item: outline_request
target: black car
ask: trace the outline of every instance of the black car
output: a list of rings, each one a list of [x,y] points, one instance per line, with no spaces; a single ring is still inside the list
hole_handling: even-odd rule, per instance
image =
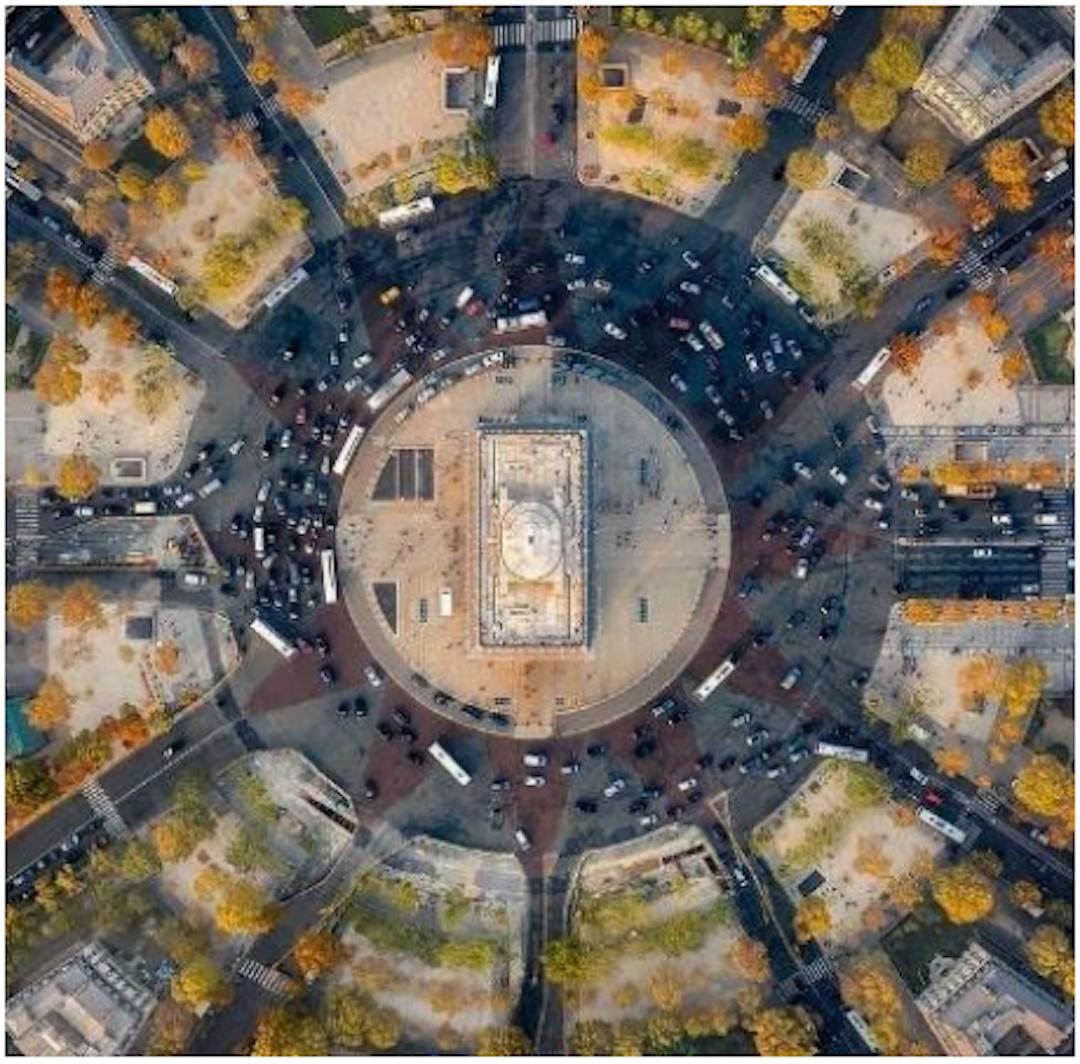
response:
[[[359,697],[354,700],[353,715],[358,718],[363,718],[368,715],[369,709],[366,701],[363,697]]]
[[[639,797],[630,802],[628,809],[631,814],[638,814],[643,813],[648,809],[649,801],[643,797]]]
[[[965,292],[970,286],[970,282],[965,278],[958,278],[947,286],[944,293],[947,300],[951,300],[956,298]]]
[[[377,733],[386,741],[392,741],[394,737],[394,733],[393,729],[389,723],[385,721],[378,721],[376,728]]]
[[[370,800],[374,800],[378,795],[378,788],[376,783],[372,778],[367,778],[365,781],[363,794],[365,799]]]
[[[407,758],[413,765],[420,767],[426,764],[426,760],[422,751],[413,749],[408,751]]]
[[[409,726],[401,727],[400,735],[409,745],[416,743],[418,740],[418,735],[413,728]]]
[[[595,814],[598,810],[598,803],[590,799],[582,798],[575,801],[575,807],[581,812],[589,814]]]
[[[338,704],[337,711],[338,715],[343,718],[348,716],[350,712],[350,708],[348,703],[344,701]]]
[[[271,406],[278,406],[285,397],[287,393],[287,386],[286,382],[280,382],[272,391],[268,397],[268,401]]]
[[[647,722],[634,728],[632,734],[633,737],[637,742],[647,737],[651,732],[651,727]]]
[[[476,720],[483,720],[485,715],[483,710],[471,705],[463,704],[460,708],[462,712]]]
[[[595,743],[590,745],[586,749],[586,755],[592,758],[598,758],[607,754],[608,750],[607,746],[602,743]]]
[[[715,756],[710,752],[705,752],[695,763],[695,768],[699,771],[704,771],[712,767],[715,762]]]
[[[648,739],[637,744],[633,749],[633,756],[638,759],[643,759],[648,757],[655,753],[656,749],[656,741]]]
[[[666,719],[667,726],[672,728],[676,727],[688,718],[688,711],[684,708],[680,707],[668,715]]]
[[[718,770],[722,772],[726,772],[733,768],[737,763],[737,757],[733,755],[730,755],[723,758],[718,764]]]
[[[324,658],[328,656],[330,652],[330,646],[324,635],[319,634],[314,637],[313,643],[316,650],[320,657]]]
[[[393,721],[400,726],[404,727],[411,724],[411,717],[407,710],[401,707],[398,707],[393,710],[392,717]]]
[[[332,686],[336,681],[336,673],[332,666],[325,665],[319,669],[319,677],[322,683],[327,686]]]
[[[643,788],[642,793],[642,797],[646,799],[651,800],[661,797],[664,788],[656,784],[651,784]]]
[[[509,717],[505,714],[498,712],[489,712],[488,717],[496,726],[502,728],[509,727],[511,722]]]

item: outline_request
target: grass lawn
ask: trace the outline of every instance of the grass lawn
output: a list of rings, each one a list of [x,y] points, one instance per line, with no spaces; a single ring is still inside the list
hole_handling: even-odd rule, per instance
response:
[[[707,22],[719,21],[730,31],[744,29],[746,7],[741,6],[729,7],[687,6],[659,7],[645,7],[635,6],[634,11],[646,10],[656,19],[663,20],[669,28],[674,17],[694,14],[702,16]],[[621,14],[624,7],[620,6],[613,9],[613,25],[621,26]]]
[[[329,43],[353,29],[367,24],[368,20],[365,14],[360,14],[347,11],[345,7],[321,6],[307,6],[296,9],[297,15],[306,33],[317,48]]]
[[[670,1051],[668,1055],[677,1056],[712,1056],[718,1058],[733,1056],[757,1056],[751,1036],[743,1029],[737,1028],[722,1037],[709,1036],[698,1039],[686,1039]]]
[[[118,172],[123,165],[130,163],[141,167],[149,173],[152,179],[158,177],[171,165],[171,161],[154,151],[143,135],[133,140],[127,145],[114,167],[114,171]]]
[[[1071,326],[1054,316],[1041,324],[1027,334],[1026,341],[1038,379],[1043,383],[1054,384],[1072,384],[1074,379],[1074,369],[1066,354],[1072,331]]]
[[[920,994],[929,981],[929,965],[935,956],[959,956],[975,936],[972,928],[950,924],[942,915],[931,921],[917,912],[901,923],[881,942],[902,977],[914,994]]]
[[[6,306],[6,350],[10,352],[15,342],[20,325],[20,320],[17,312],[12,307]]]

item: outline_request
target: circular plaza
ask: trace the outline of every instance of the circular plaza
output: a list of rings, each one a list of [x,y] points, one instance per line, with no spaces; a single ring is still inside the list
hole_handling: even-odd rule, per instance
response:
[[[409,695],[461,721],[533,737],[582,732],[638,708],[669,684],[699,648],[721,606],[730,558],[730,518],[721,482],[704,445],[677,409],[640,377],[595,356],[534,345],[469,356],[415,382],[381,413],[363,441],[343,488],[338,524],[338,560],[347,607],[368,650]]]

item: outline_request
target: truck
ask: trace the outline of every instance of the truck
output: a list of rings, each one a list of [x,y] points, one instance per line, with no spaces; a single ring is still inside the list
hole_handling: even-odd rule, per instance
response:
[[[203,485],[198,490],[199,498],[206,499],[220,489],[223,485],[223,481],[219,478],[215,477]]]
[[[144,500],[135,502],[133,506],[133,514],[137,516],[149,516],[156,515],[158,511],[157,502]]]

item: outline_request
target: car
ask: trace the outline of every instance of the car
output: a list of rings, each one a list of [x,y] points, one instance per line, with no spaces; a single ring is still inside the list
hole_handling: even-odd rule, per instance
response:
[[[970,282],[965,278],[957,278],[947,286],[944,293],[946,300],[951,300],[957,298],[970,288]]]
[[[673,372],[670,376],[669,379],[671,383],[680,394],[686,394],[689,389],[687,382],[677,373]]]
[[[811,480],[813,476],[814,472],[813,468],[809,466],[805,463],[797,460],[792,465],[792,470],[799,476],[806,480]]]
[[[806,580],[809,570],[809,559],[806,557],[800,557],[793,568],[793,576],[799,580]]]
[[[784,676],[780,682],[780,686],[783,690],[788,691],[795,687],[802,676],[803,670],[801,666],[795,665]]]
[[[944,800],[943,796],[934,790],[925,790],[922,795],[922,800],[926,805],[939,806],[943,804]]]
[[[639,826],[647,828],[656,826],[659,822],[659,816],[655,813],[647,813],[639,817]]]
[[[973,559],[989,559],[993,557],[993,552],[992,548],[978,547],[972,550],[971,555]]]
[[[736,426],[736,421],[734,417],[729,411],[722,407],[717,410],[716,418],[732,429]]]
[[[773,417],[775,412],[774,407],[770,400],[764,397],[759,403],[759,407],[765,420],[771,420]]]
[[[762,352],[761,360],[767,374],[775,374],[776,370],[776,364],[772,351],[766,350]]]
[[[669,696],[665,698],[660,702],[654,705],[651,710],[651,714],[655,719],[663,716],[675,709],[677,704],[674,698]]]
[[[839,465],[833,465],[829,470],[829,474],[835,482],[842,487],[847,485],[849,479],[847,474],[841,469]]]
[[[560,768],[560,774],[565,775],[574,775],[579,773],[581,769],[581,763],[576,760],[567,760]]]
[[[544,776],[536,775],[527,775],[523,778],[523,782],[526,787],[542,787],[546,785],[546,779]]]
[[[610,799],[625,791],[627,784],[626,778],[616,777],[604,788],[603,793],[604,797]]]
[[[322,683],[327,686],[332,686],[336,681],[336,673],[331,665],[325,665],[319,669],[319,677]]]
[[[593,743],[586,747],[586,754],[591,758],[599,758],[605,756],[608,752],[608,748],[606,744],[602,743]]]
[[[280,382],[271,392],[268,397],[269,406],[278,406],[287,394],[287,382]]]
[[[705,348],[704,344],[694,333],[688,332],[683,336],[683,340],[694,352],[699,354],[704,352]]]
[[[363,797],[367,800],[375,800],[378,795],[378,786],[374,779],[367,777],[364,782]]]
[[[230,455],[235,456],[239,454],[242,449],[246,446],[246,438],[243,436],[238,436],[229,444],[227,450]]]
[[[524,754],[522,758],[522,763],[526,766],[532,768],[544,768],[548,763],[548,759],[546,753],[542,751],[529,751]]]
[[[714,765],[715,761],[715,756],[710,752],[705,752],[695,763],[695,768],[699,771],[706,771]]]
[[[705,394],[707,399],[716,407],[720,407],[722,403],[722,396],[714,384],[708,384],[705,388]]]
[[[566,290],[572,292],[586,289],[588,283],[585,278],[578,277],[566,282]]]
[[[688,776],[677,782],[677,789],[681,792],[686,792],[694,790],[698,784],[697,778],[693,776]]]
[[[292,427],[286,427],[282,432],[278,442],[281,449],[288,449],[291,445],[294,437],[294,433]]]
[[[909,771],[909,777],[922,787],[927,787],[930,782],[930,777],[913,765]]]
[[[760,371],[760,366],[756,356],[752,351],[747,350],[744,356],[747,367],[751,373],[756,374]]]
[[[172,760],[178,751],[183,748],[184,742],[180,739],[176,739],[165,747],[162,752],[162,756],[163,760],[168,761]]]
[[[643,739],[634,746],[632,752],[634,757],[640,761],[651,756],[656,752],[657,746],[656,742],[652,739]]]
[[[868,478],[871,485],[880,492],[887,492],[892,488],[892,483],[889,477],[880,471],[875,471]]]
[[[372,687],[377,688],[381,687],[383,683],[383,676],[374,664],[368,664],[363,671],[363,676]]]
[[[570,265],[577,266],[582,266],[586,265],[586,257],[576,252],[567,252],[564,256],[564,262]]]
[[[749,725],[752,721],[752,714],[746,710],[733,716],[731,720],[731,726],[734,728],[740,728]]]
[[[622,341],[627,338],[627,332],[614,323],[609,321],[604,325],[603,330],[607,335],[617,340]]]
[[[880,514],[884,512],[884,504],[881,500],[867,494],[863,500],[864,507],[876,513]]]
[[[693,282],[684,280],[679,285],[679,290],[686,294],[697,296],[701,295],[701,286]]]
[[[835,638],[838,630],[836,625],[824,625],[819,631],[818,637],[819,641],[826,642],[830,641]]]
[[[519,828],[514,831],[514,838],[519,848],[522,852],[526,852],[530,850],[532,845],[531,839],[529,835],[524,829]]]
[[[681,256],[682,260],[689,269],[694,270],[700,269],[702,264],[700,260],[696,258],[692,252],[686,249]]]
[[[598,812],[598,805],[594,800],[583,798],[575,801],[575,807],[581,812],[588,814],[594,814]]]
[[[800,361],[803,356],[803,350],[797,341],[789,338],[784,341],[786,349],[791,357],[794,361]]]
[[[611,292],[613,287],[611,282],[601,277],[593,278],[592,285],[594,289],[604,294],[607,294]]]
[[[769,737],[771,733],[767,728],[761,727],[748,733],[745,740],[747,746],[755,746],[763,744]]]
[[[545,337],[545,343],[551,347],[562,348],[567,346],[568,341],[566,337],[559,334],[550,334]]]

